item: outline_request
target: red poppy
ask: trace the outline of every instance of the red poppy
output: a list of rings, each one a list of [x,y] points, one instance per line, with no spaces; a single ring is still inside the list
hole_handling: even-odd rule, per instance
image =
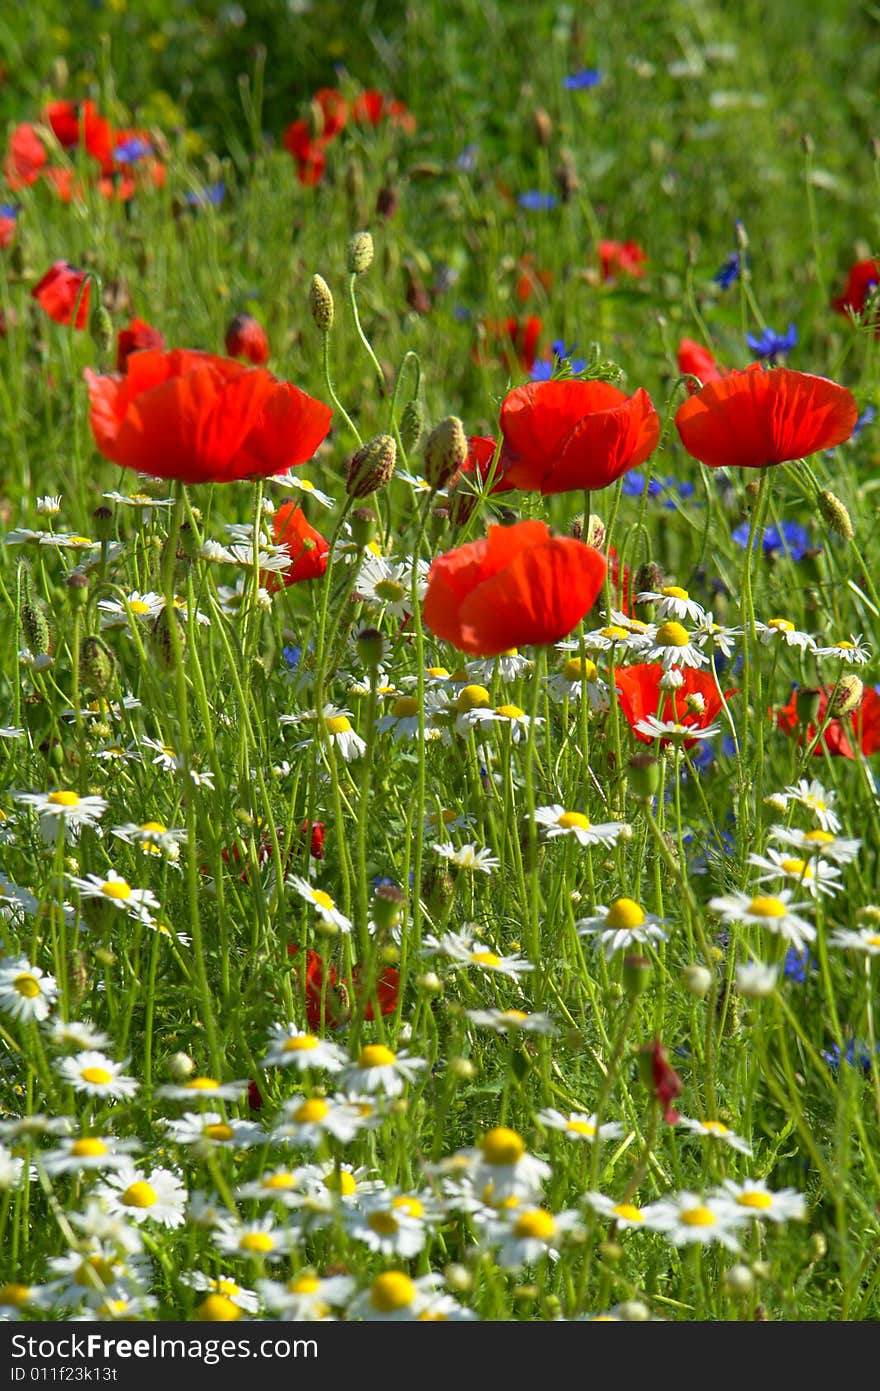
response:
[[[304,986],[307,1021],[314,1030],[327,1026],[338,1028],[347,1022],[351,1014],[349,994],[334,965],[326,966],[320,954],[307,948]],[[352,981],[359,1003],[364,1004],[363,1018],[368,1021],[375,1019],[375,1001],[378,1000],[380,1012],[385,1017],[397,1008],[400,977],[397,969],[389,967],[382,972],[372,989],[363,987],[361,969],[356,966],[352,974]],[[288,945],[288,955],[297,955],[300,949],[294,945]]]
[[[616,607],[625,615],[630,616],[632,604],[631,573],[629,567],[621,564],[615,548],[611,546],[608,552],[608,569],[611,591]]]
[[[606,282],[615,280],[622,275],[641,279],[644,275],[643,264],[648,260],[647,255],[637,242],[631,240],[624,242],[609,240],[599,240],[598,251],[600,261],[602,278]]]
[[[176,349],[169,352],[150,351],[134,353],[127,359],[125,376],[99,375],[86,368],[92,431],[100,453],[117,464],[145,473],[186,483],[227,482],[281,473],[310,459],[329,430],[332,413],[328,406],[262,368],[252,368],[208,353]]]
[[[100,115],[93,101],[78,103],[68,100],[59,100],[48,104],[45,110],[45,118],[62,147],[69,150],[83,143],[89,155],[103,165],[110,159],[113,148],[112,130],[109,121]]]
[[[689,338],[683,338],[679,344],[677,358],[679,371],[683,374],[689,374],[699,379],[702,385],[718,380],[726,374],[726,369],[719,367],[711,351],[703,345]],[[699,389],[693,381],[688,381],[686,385],[689,396]]]
[[[679,408],[674,422],[687,452],[710,467],[743,467],[758,468],[798,459],[839,444],[851,436],[858,417],[858,408],[851,392],[826,378],[780,367],[765,371],[758,362],[741,371],[732,370],[727,376],[706,385]]]
[[[98,181],[97,185],[99,193],[108,201],[127,202],[133,197],[137,190],[137,185],[130,174],[120,175],[103,175]]]
[[[71,203],[74,199],[79,202],[84,202],[84,191],[81,181],[72,167],[50,166],[44,169],[43,174],[44,178],[50,184],[62,203],[67,204]]]
[[[710,674],[691,668],[683,668],[684,684],[675,691],[667,691],[659,686],[663,671],[662,663],[656,662],[619,667],[614,671],[619,704],[632,731],[641,742],[653,744],[655,738],[636,729],[637,722],[653,716],[665,722],[670,721],[697,731],[705,729],[715,720],[722,707],[722,699]],[[689,749],[698,739],[684,739],[684,748]],[[695,708],[691,708],[688,697],[699,697]],[[732,689],[724,692],[726,698],[736,693]]]
[[[0,249],[4,249],[10,245],[14,238],[16,227],[16,215],[8,216],[0,209]]]
[[[849,268],[846,285],[842,294],[834,298],[831,302],[832,308],[839,313],[861,315],[864,311],[869,295],[880,283],[880,259],[858,261]]]
[[[874,688],[866,686],[859,708],[840,719],[835,718],[830,720],[814,750],[814,755],[821,755],[824,749],[830,754],[852,759],[855,755],[852,740],[858,744],[863,755],[867,757],[880,751],[880,696]],[[825,687],[815,691],[793,689],[788,704],[776,712],[776,725],[789,735],[796,734],[799,745],[809,745],[824,721],[832,688]],[[807,701],[815,706],[812,719],[804,716],[804,705]]]
[[[251,1079],[248,1083],[247,1095],[249,1107],[253,1110],[260,1110],[263,1106],[263,1098],[259,1086],[255,1080]]]
[[[128,358],[131,353],[150,349],[162,351],[165,346],[163,334],[147,323],[136,317],[132,317],[127,327],[119,330],[117,337],[117,356],[116,367],[118,372],[125,372]]]
[[[430,568],[422,618],[431,631],[465,653],[493,657],[514,647],[551,644],[566,636],[591,608],[602,587],[606,565],[599,552],[575,539],[552,537],[545,523],[525,520],[510,527],[490,526],[486,538],[466,544],[437,558]]]
[[[329,141],[339,134],[346,125],[348,117],[348,104],[341,92],[332,88],[322,88],[315,92],[312,100],[314,105],[320,110],[323,124],[320,134],[325,141]]]
[[[32,289],[31,294],[51,319],[62,325],[69,325],[76,311],[74,327],[81,331],[88,324],[91,280],[87,273],[70,266],[65,260],[55,261],[50,269]]]
[[[453,476],[448,485],[451,489],[463,479],[470,477],[477,479],[481,485],[488,478],[497,447],[496,441],[490,437],[473,436],[468,438],[468,455],[464,464]],[[496,469],[496,475],[491,491],[493,493],[511,491],[514,485],[508,483],[500,471]]]
[[[660,422],[647,391],[641,388],[631,396],[605,382],[570,380],[532,382],[509,393],[501,408],[501,426],[507,448],[506,479],[511,486],[549,494],[603,488],[648,458],[659,440]]]
[[[275,544],[285,546],[291,557],[291,565],[278,576],[270,576],[269,587],[276,588],[319,577],[325,573],[328,561],[329,546],[324,537],[309,524],[302,509],[292,500],[277,509],[272,519]]]
[[[14,191],[33,184],[38,178],[43,167],[47,161],[47,153],[33,126],[26,122],[17,126],[11,134],[8,151],[4,164],[4,173],[9,188]]]
[[[543,321],[533,314],[523,319],[511,317],[501,321],[492,319],[481,321],[478,327],[480,339],[473,352],[473,357],[478,365],[486,366],[496,354],[513,374],[518,369],[529,373],[536,360]]]
[[[665,1051],[659,1040],[655,1040],[652,1044],[644,1046],[638,1050],[644,1062],[642,1070],[644,1079],[652,1091],[656,1100],[663,1108],[663,1120],[669,1124],[675,1125],[680,1118],[679,1114],[670,1103],[682,1093],[682,1084],[680,1076],[668,1061]]]
[[[297,162],[299,182],[305,186],[314,186],[322,179],[326,166],[326,157],[324,153],[325,141],[321,138],[315,138],[308,120],[300,119],[290,124],[284,132],[283,139],[284,146]]]
[[[270,351],[268,338],[264,329],[252,316],[243,313],[235,316],[226,329],[225,340],[226,352],[233,358],[242,358],[256,366],[263,366],[269,358]]]
[[[517,299],[523,302],[527,301],[533,293],[538,291],[549,292],[552,286],[554,277],[551,271],[534,269],[534,256],[528,254],[520,258],[518,265],[518,276],[516,286]]]
[[[356,99],[352,108],[353,119],[359,124],[376,127],[386,118],[394,125],[411,134],[416,130],[416,119],[403,102],[372,88],[361,93]]]

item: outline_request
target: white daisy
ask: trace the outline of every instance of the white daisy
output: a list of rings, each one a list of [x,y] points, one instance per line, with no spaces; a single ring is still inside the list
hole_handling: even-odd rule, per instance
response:
[[[693,1243],[706,1244],[717,1242],[733,1251],[740,1251],[735,1231],[742,1226],[745,1218],[738,1215],[730,1203],[724,1202],[713,1196],[701,1197],[693,1192],[683,1191],[671,1197],[651,1204],[642,1210],[646,1221],[676,1246]]]
[[[624,823],[616,822],[593,824],[585,814],[567,810],[558,803],[536,809],[535,822],[544,829],[548,840],[561,836],[572,836],[583,846],[615,844],[624,830]]]
[[[256,1314],[260,1306],[260,1301],[256,1292],[240,1286],[232,1277],[224,1275],[208,1275],[198,1269],[178,1275],[182,1283],[199,1292],[220,1296],[245,1313]]]
[[[314,907],[323,922],[331,924],[340,931],[346,933],[351,930],[351,920],[338,909],[332,897],[324,890],[315,888],[305,879],[297,875],[288,875],[284,882],[294,889],[303,899]]]
[[[247,1093],[248,1081],[234,1081],[223,1083],[212,1077],[206,1076],[195,1076],[187,1081],[173,1084],[166,1084],[156,1089],[156,1096],[168,1099],[187,1101],[191,1103],[205,1101],[215,1103],[220,1100],[233,1102],[239,1100]]]
[[[734,656],[737,639],[743,636],[743,628],[725,626],[715,622],[713,613],[707,612],[696,624],[693,631],[693,638],[702,647],[718,651],[729,660]]]
[[[651,739],[668,740],[675,744],[685,741],[699,741],[713,739],[719,732],[720,726],[716,724],[704,727],[691,726],[679,723],[673,720],[661,720],[653,715],[639,719],[633,726],[635,732],[643,734]]]
[[[260,1126],[254,1123],[234,1119],[226,1120],[218,1113],[209,1111],[201,1114],[186,1112],[182,1118],[176,1120],[162,1119],[159,1123],[170,1139],[178,1144],[190,1147],[195,1155],[204,1156],[216,1150],[232,1150],[243,1149],[265,1142],[265,1133]]]
[[[593,937],[596,946],[602,948],[608,961],[616,952],[651,943],[658,943],[668,940],[668,935],[662,924],[666,921],[643,909],[640,904],[629,898],[623,897],[616,900],[608,908],[599,904],[595,915],[576,921],[576,928],[580,935]]]
[[[589,658],[584,658],[583,664],[579,656],[573,656],[567,660],[561,671],[552,674],[545,678],[548,691],[553,700],[559,702],[565,699],[577,701],[585,695],[591,708],[598,713],[609,708],[610,699],[608,683],[600,677],[595,663]]]
[[[74,1090],[92,1096],[113,1099],[132,1097],[140,1087],[135,1079],[124,1075],[124,1063],[117,1063],[101,1052],[86,1050],[73,1056],[60,1059],[55,1065],[57,1072],[64,1082],[73,1086]]]
[[[735,974],[736,989],[743,995],[750,998],[761,998],[769,996],[775,991],[778,979],[778,967],[757,961],[737,963]]]
[[[373,1123],[373,1116],[363,1115],[358,1107],[344,1098],[296,1095],[286,1100],[281,1114],[272,1128],[272,1137],[274,1141],[317,1148],[330,1136],[341,1144],[349,1144],[361,1130]]]
[[[56,842],[60,831],[72,840],[76,840],[83,826],[96,826],[109,805],[104,798],[96,795],[81,796],[72,790],[56,789],[47,793],[12,793],[13,800],[33,808],[39,817],[42,837],[49,845]]]
[[[582,1230],[579,1214],[574,1211],[565,1211],[555,1214],[543,1208],[503,1209],[483,1224],[485,1241],[492,1246],[497,1246],[496,1262],[501,1270],[517,1270],[546,1258],[554,1262],[559,1256],[559,1245],[567,1234]]]
[[[804,652],[814,652],[816,645],[812,636],[797,629],[791,621],[780,617],[774,617],[766,623],[756,622],[755,628],[759,636],[759,640],[765,645],[781,644],[790,647],[795,647]]]
[[[99,900],[125,912],[134,919],[143,921],[151,912],[159,909],[160,905],[158,900],[151,890],[134,888],[111,867],[105,876],[90,874],[83,878],[71,875],[70,882],[77,888],[82,899]]]
[[[182,1225],[185,1217],[186,1189],[180,1178],[171,1170],[164,1168],[154,1168],[148,1175],[135,1167],[130,1161],[126,1161],[101,1184],[95,1189],[95,1196],[104,1202],[111,1215],[125,1216],[139,1224],[149,1220],[171,1229]]]
[[[386,613],[401,619],[412,612],[412,561],[396,561],[367,552],[360,568],[355,585],[355,593],[362,601],[377,607],[383,607]],[[418,600],[422,600],[426,591],[428,564],[420,559],[417,564],[416,581]]]
[[[725,1179],[721,1188],[714,1190],[712,1197],[731,1202],[742,1215],[776,1223],[783,1223],[790,1220],[801,1221],[807,1218],[807,1205],[804,1196],[791,1188],[771,1192],[764,1179],[754,1179],[741,1182]]]
[[[396,1096],[402,1093],[405,1083],[415,1081],[420,1071],[428,1065],[424,1059],[412,1057],[405,1051],[396,1053],[383,1044],[369,1044],[362,1048],[356,1061],[349,1065],[342,1078],[345,1085],[370,1093],[381,1090],[388,1096]]]
[[[709,900],[708,907],[720,915],[724,923],[741,923],[759,926],[780,936],[800,951],[817,937],[815,927],[799,916],[795,909],[808,910],[813,906],[806,904],[791,904],[792,890],[781,890],[777,896],[752,896],[748,893],[736,892]]]
[[[466,1017],[477,1027],[491,1028],[499,1033],[513,1034],[518,1032],[542,1035],[552,1035],[557,1029],[550,1016],[542,1013],[528,1013],[515,1009],[502,1010],[495,1008],[471,1009],[465,1011]]]
[[[621,617],[620,621],[611,621],[601,628],[585,633],[584,638],[585,647],[589,650],[613,652],[614,660],[625,654],[640,655],[646,653],[653,643],[657,625],[643,623]]]
[[[165,599],[153,590],[145,593],[135,590],[121,599],[103,599],[98,601],[97,607],[101,615],[101,629],[125,627],[134,622],[144,622],[155,619],[164,607]]]
[[[491,1195],[493,1205],[511,1198],[527,1198],[537,1193],[542,1185],[551,1175],[550,1165],[528,1153],[525,1143],[519,1133],[501,1125],[486,1132],[476,1147],[457,1151],[436,1163],[423,1165],[427,1174],[443,1177],[465,1177],[474,1192]]]
[[[596,1115],[577,1112],[571,1112],[567,1116],[553,1108],[544,1108],[536,1113],[536,1120],[545,1127],[561,1132],[570,1140],[592,1144],[596,1139],[600,1141],[618,1138],[624,1133],[624,1126],[617,1122],[609,1122],[598,1125]]]
[[[764,856],[754,853],[749,855],[748,863],[766,872],[755,880],[759,884],[782,878],[789,881],[815,899],[821,894],[834,895],[842,889],[840,869],[831,864],[824,863],[819,857],[801,858],[789,856],[770,847]]]
[[[841,824],[834,810],[836,794],[833,789],[827,791],[818,780],[801,778],[796,784],[788,785],[781,795],[810,811],[823,831],[836,835],[841,829]]]
[[[284,1283],[260,1278],[256,1283],[266,1309],[283,1321],[315,1321],[332,1317],[331,1310],[343,1308],[351,1298],[356,1286],[356,1280],[352,1276],[338,1275],[323,1278],[306,1269]]]
[[[534,969],[534,965],[520,955],[500,956],[475,939],[467,932],[449,932],[438,938],[431,935],[424,939],[423,954],[439,953],[462,965],[473,965],[490,973],[497,973],[516,979]]]
[[[653,604],[659,621],[674,619],[680,622],[687,621],[697,624],[705,617],[705,611],[699,603],[691,598],[687,590],[675,585],[668,585],[657,591],[644,591],[636,594],[636,602]]]
[[[230,1216],[225,1216],[217,1223],[212,1232],[212,1241],[223,1254],[248,1257],[252,1259],[273,1261],[282,1259],[291,1247],[291,1234],[277,1225],[271,1217],[267,1217],[244,1223]]]
[[[432,848],[443,859],[461,869],[489,873],[501,863],[487,848],[479,848],[472,842],[457,848],[451,841],[440,844],[434,844]]]
[[[61,509],[62,499],[62,495],[45,495],[43,496],[38,496],[36,502],[36,511],[38,515],[57,516]]]
[[[21,922],[25,915],[36,916],[40,909],[40,900],[30,891],[15,884],[4,874],[0,871],[0,916]]]
[[[419,1320],[424,1317],[430,1318],[429,1309],[436,1306],[433,1301],[443,1281],[442,1275],[432,1273],[413,1279],[402,1271],[392,1270],[378,1275],[367,1289],[350,1302],[346,1311],[348,1320],[391,1321]],[[445,1312],[442,1317],[462,1317],[464,1313],[452,1314]]]
[[[58,987],[55,978],[44,973],[41,968],[32,965],[25,955],[15,958],[0,959],[0,1009],[14,1018],[25,1020],[32,1019],[41,1021],[47,1018],[58,996]]]
[[[23,1158],[13,1154],[4,1144],[0,1144],[0,1192],[10,1192],[18,1187],[23,1175],[25,1167],[25,1162]]]
[[[169,828],[164,823],[157,821],[148,821],[144,823],[127,823],[111,828],[111,834],[128,844],[137,846],[143,853],[161,856],[164,853],[174,860],[178,857],[180,844],[186,840],[186,830]]]
[[[347,1061],[347,1054],[339,1045],[319,1038],[313,1034],[299,1030],[293,1023],[283,1024],[272,1025],[269,1035],[269,1048],[264,1059],[264,1066],[293,1066],[299,1071],[317,1068],[333,1073],[341,1070]]]
[[[511,739],[513,743],[519,743],[524,739],[528,739],[532,725],[536,727],[545,723],[542,717],[533,718],[518,706],[508,703],[494,707],[495,723],[502,729],[509,729]]]
[[[142,1148],[137,1140],[120,1138],[110,1134],[65,1136],[59,1139],[56,1148],[40,1152],[36,1162],[51,1178],[65,1173],[91,1169],[96,1171],[119,1169],[130,1162],[128,1156]]]
[[[671,620],[663,623],[656,629],[651,646],[646,649],[645,657],[648,662],[660,661],[665,672],[672,667],[699,667],[708,663],[710,657],[692,641],[693,635],[679,622]]]
[[[512,648],[494,657],[467,662],[466,668],[468,679],[478,682],[492,681],[497,677],[504,681],[514,681],[525,675],[532,669],[533,663],[527,658],[521,655],[516,648]]]
[[[314,483],[290,471],[289,473],[268,476],[267,481],[286,489],[297,491],[312,499],[324,508],[331,508],[335,505],[334,499],[316,487]]]
[[[261,1200],[279,1202],[288,1207],[297,1206],[307,1189],[306,1180],[309,1172],[306,1167],[291,1168],[281,1166],[265,1172],[257,1179],[238,1186],[235,1191],[236,1198]]]
[[[744,1154],[751,1155],[751,1147],[746,1140],[741,1137],[720,1121],[714,1120],[702,1120],[680,1116],[678,1124],[694,1134],[710,1138],[726,1145]]]
[[[613,1199],[598,1192],[590,1191],[584,1195],[585,1201],[600,1215],[614,1222],[619,1230],[634,1229],[648,1229],[650,1225],[646,1222],[643,1210],[629,1202],[617,1202]]]
[[[829,946],[836,947],[845,950],[851,950],[863,953],[868,957],[880,955],[880,931],[875,927],[864,927],[858,930],[842,929],[836,929],[829,936]]]
[[[841,866],[852,862],[857,856],[862,844],[861,839],[849,839],[836,836],[829,831],[814,829],[809,831],[773,824],[768,830],[768,837],[784,845],[788,845],[800,852],[801,856],[815,855]]]
[[[367,1246],[370,1250],[387,1258],[395,1257],[407,1259],[414,1257],[424,1248],[428,1237],[427,1210],[420,1198],[402,1194],[394,1194],[388,1190],[366,1197],[361,1207],[348,1209],[343,1220],[346,1231],[351,1237]]]
[[[851,634],[849,639],[844,639],[826,646],[816,646],[815,651],[816,657],[820,658],[824,657],[835,658],[845,665],[859,666],[867,664],[871,659],[871,649],[863,644],[861,635]]]
[[[96,1050],[101,1051],[109,1047],[111,1041],[109,1035],[98,1029],[89,1021],[67,1021],[56,1017],[50,1024],[45,1032],[50,1043],[57,1047]]]

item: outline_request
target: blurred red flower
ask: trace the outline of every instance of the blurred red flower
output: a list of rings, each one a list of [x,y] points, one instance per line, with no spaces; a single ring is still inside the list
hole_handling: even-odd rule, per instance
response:
[[[600,262],[602,279],[607,282],[616,280],[619,276],[628,276],[641,279],[645,273],[641,266],[648,261],[646,253],[636,241],[630,240],[623,242],[611,240],[599,240],[598,251]]]
[[[832,308],[839,313],[861,315],[864,311],[870,292],[880,284],[880,259],[858,261],[849,268],[846,285],[842,293],[831,301]]]
[[[780,367],[765,371],[758,362],[741,371],[733,370],[721,379],[708,383],[680,407],[674,420],[686,452],[711,467],[762,467],[798,459],[839,444],[851,436],[858,417],[858,408],[851,392],[826,378]]]
[[[268,588],[275,589],[319,577],[325,573],[328,561],[329,546],[324,537],[309,524],[302,509],[293,501],[288,501],[278,508],[272,517],[273,537],[276,545],[284,545],[292,558],[288,569],[278,575],[270,575]]]
[[[0,206],[0,249],[4,249],[12,243],[15,233],[17,220],[13,209],[13,215],[9,215],[5,214]]]
[[[326,141],[331,140],[342,131],[348,121],[348,103],[341,92],[333,88],[322,88],[315,92],[312,100],[314,105],[320,110],[323,123],[323,127],[319,135]]]
[[[331,409],[290,383],[280,381],[263,368],[252,368],[208,353],[176,349],[169,352],[149,351],[133,353],[127,360],[125,375],[100,375],[87,368],[84,373],[90,398],[90,424],[98,449],[107,458],[126,468],[187,483],[228,482],[277,474],[310,459],[330,428]]]
[[[880,750],[880,694],[872,687],[866,685],[859,708],[841,718],[834,718],[829,721],[813,752],[814,756],[822,754],[825,749],[830,754],[852,759],[855,755],[852,740],[858,745],[863,755],[868,757]],[[796,735],[798,744],[809,746],[824,721],[833,687],[826,687],[814,691],[793,689],[787,704],[776,711],[776,725],[789,735]],[[804,715],[804,706],[808,703],[814,705],[813,719]]]
[[[46,151],[33,126],[27,123],[22,123],[15,128],[10,137],[8,150],[4,163],[4,174],[10,190],[15,191],[35,183],[48,159]]]
[[[702,385],[719,379],[726,374],[726,369],[719,367],[711,351],[703,345],[689,338],[683,338],[679,344],[677,358],[679,372],[697,377]],[[686,386],[689,396],[699,389],[694,381],[687,381]]]
[[[116,367],[118,372],[125,372],[128,358],[131,353],[150,349],[162,351],[165,346],[163,335],[148,323],[136,317],[132,317],[127,327],[119,330],[117,336],[117,354]]]
[[[722,707],[722,700],[712,676],[693,668],[683,668],[684,684],[676,691],[665,691],[659,684],[664,671],[660,662],[622,666],[615,669],[615,681],[619,704],[632,731],[641,742],[654,744],[654,738],[635,729],[639,721],[652,716],[700,731],[713,723]],[[697,709],[689,708],[688,697],[699,697]],[[688,749],[699,741],[695,739],[684,739],[684,748]],[[731,688],[724,693],[726,699],[737,692]]]
[[[513,316],[504,320],[486,319],[477,324],[479,339],[472,356],[478,365],[487,366],[496,358],[500,359],[512,375],[519,370],[530,372],[536,360],[542,328],[542,320],[533,314],[521,319]]]
[[[324,153],[326,139],[314,137],[310,123],[303,118],[288,125],[283,134],[283,143],[285,148],[293,157],[297,164],[299,183],[309,187],[316,185],[322,179],[326,166],[326,157]]]
[[[631,396],[605,382],[570,380],[533,382],[510,392],[501,408],[501,426],[506,445],[505,479],[510,486],[548,494],[604,488],[629,470],[642,464],[655,449],[660,433],[660,420],[646,391],[641,387]]]
[[[409,134],[415,133],[416,119],[403,102],[372,88],[361,93],[355,100],[351,109],[352,118],[359,124],[376,127],[385,119]]]
[[[53,265],[33,288],[31,294],[48,316],[61,325],[70,325],[75,312],[74,328],[81,330],[88,324],[91,281],[88,273],[70,266],[67,261],[58,260]]]
[[[682,1093],[682,1084],[680,1076],[668,1061],[664,1048],[658,1039],[651,1044],[642,1046],[639,1050],[643,1079],[653,1092],[655,1099],[663,1108],[663,1120],[669,1124],[675,1125],[681,1117],[670,1103]]]
[[[64,99],[49,103],[45,109],[45,118],[62,147],[68,151],[82,143],[90,156],[103,165],[111,158],[113,147],[113,136],[109,121],[100,115],[93,101],[88,100],[80,103]]]
[[[307,948],[305,974],[303,983],[307,1018],[310,1028],[317,1029],[328,1026],[338,1028],[347,1023],[352,1011],[348,992],[334,965],[326,966],[320,954]],[[375,1019],[375,1004],[377,1001],[382,1016],[392,1013],[397,1007],[400,978],[398,970],[390,967],[382,971],[372,988],[363,984],[362,969],[356,965],[351,976],[356,998],[355,1003],[363,1005],[363,1018],[368,1021]],[[294,956],[300,952],[296,945],[288,945],[288,954]]]
[[[250,315],[242,313],[235,316],[226,329],[225,338],[226,352],[233,358],[242,358],[256,366],[264,366],[270,355],[269,342],[265,330],[259,322]]]
[[[552,537],[545,523],[525,520],[510,527],[490,526],[487,537],[442,554],[431,566],[423,608],[423,622],[439,637],[445,639],[461,651],[480,656],[495,656],[514,647],[550,644],[566,636],[591,608],[601,589],[607,564],[599,552],[575,539]]]

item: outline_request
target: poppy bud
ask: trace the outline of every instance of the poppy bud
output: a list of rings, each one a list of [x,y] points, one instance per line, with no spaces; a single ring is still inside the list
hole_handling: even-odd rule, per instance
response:
[[[241,313],[235,316],[226,329],[225,338],[226,351],[232,358],[242,358],[256,366],[264,366],[270,355],[269,343],[264,328],[250,315]]]
[[[349,241],[347,248],[347,268],[349,273],[353,275],[361,275],[369,269],[374,259],[374,246],[372,237],[369,231],[362,231],[355,234]]]
[[[828,707],[831,717],[838,717],[852,712],[858,709],[862,702],[865,687],[859,677],[852,673],[841,678],[831,699]]]
[[[376,211],[378,215],[388,218],[393,217],[397,210],[399,203],[398,191],[392,186],[385,186],[379,190],[376,202]]]
[[[351,515],[351,527],[352,537],[356,545],[361,548],[365,548],[372,540],[375,534],[378,521],[376,514],[371,508],[356,508]]]
[[[347,495],[358,498],[367,498],[379,489],[387,485],[393,474],[396,461],[396,444],[392,436],[384,434],[374,437],[353,454],[349,463],[346,485]]]
[[[436,490],[444,487],[467,461],[468,453],[468,443],[462,422],[458,417],[448,416],[437,424],[428,437],[424,451],[426,479],[432,489]]]
[[[389,932],[400,923],[405,905],[406,899],[402,891],[396,886],[392,884],[384,884],[377,887],[373,896],[372,915],[378,932]]]
[[[851,541],[854,536],[854,530],[849,512],[844,504],[834,493],[827,489],[822,489],[817,495],[817,504],[820,514],[831,531],[847,541]]]
[[[364,666],[371,670],[377,670],[381,663],[383,652],[384,641],[381,632],[375,628],[363,628],[357,635],[357,646],[359,655]]]
[[[21,580],[20,622],[30,651],[35,657],[48,654],[50,650],[51,636],[44,602],[36,593],[30,567],[24,562],[18,569]]]
[[[83,675],[91,689],[101,696],[111,687],[115,672],[115,659],[111,650],[103,640],[94,636],[84,638],[80,648],[80,664]]]
[[[469,487],[456,484],[451,491],[449,497],[448,516],[449,520],[454,527],[462,527],[469,521],[476,507],[478,499],[476,494]]]
[[[688,992],[698,998],[703,998],[710,990],[712,983],[712,974],[706,967],[693,963],[685,967],[682,972],[682,981]]]
[[[605,526],[603,521],[597,514],[590,514],[587,522],[586,535],[584,538],[586,544],[596,549],[601,549],[605,540]]]
[[[430,866],[423,874],[422,885],[422,896],[432,916],[440,916],[451,906],[455,893],[455,881],[444,865]]]
[[[658,592],[663,586],[664,575],[661,567],[657,562],[648,561],[640,565],[635,576],[635,589],[637,593],[644,592]]]
[[[676,1124],[680,1115],[672,1108],[671,1103],[682,1091],[682,1085],[680,1077],[667,1060],[664,1048],[658,1039],[651,1044],[643,1045],[637,1051],[640,1077],[643,1083],[653,1094],[656,1100],[664,1107],[663,1118],[668,1124]]]
[[[68,593],[69,602],[74,609],[84,608],[88,600],[89,581],[86,575],[79,571],[74,571],[69,577],[66,582]]]
[[[407,404],[401,415],[399,429],[400,439],[404,450],[407,454],[416,448],[424,430],[424,409],[420,402],[414,399]]]
[[[639,954],[627,954],[623,961],[623,985],[626,995],[632,1000],[643,993],[648,987],[653,968],[649,959]]]
[[[167,604],[159,612],[153,622],[151,629],[151,642],[152,648],[161,666],[168,671],[174,668],[174,653]],[[173,610],[173,621],[176,627],[181,656],[187,644],[187,633],[186,626],[178,612]]]
[[[309,293],[309,304],[313,319],[317,328],[323,333],[329,332],[333,325],[334,319],[334,302],[331,290],[321,275],[316,274],[312,277]]]
[[[111,317],[107,309],[100,301],[96,300],[89,322],[89,331],[93,341],[101,354],[108,353],[114,342],[114,331]]]
[[[649,754],[639,754],[631,757],[627,765],[629,773],[630,782],[634,795],[641,800],[648,801],[656,795],[659,790],[660,776],[660,767],[657,758]]]

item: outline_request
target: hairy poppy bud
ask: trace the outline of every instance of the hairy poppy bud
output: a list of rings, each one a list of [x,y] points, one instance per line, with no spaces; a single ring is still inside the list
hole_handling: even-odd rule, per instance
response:
[[[861,704],[864,692],[864,686],[859,677],[852,673],[841,678],[829,703],[829,712],[832,717],[838,717],[856,711]]]
[[[817,504],[820,514],[831,531],[845,540],[850,541],[854,536],[854,530],[848,509],[834,493],[827,489],[822,489],[817,495]]]
[[[86,575],[79,571],[73,571],[66,581],[69,601],[74,609],[84,608],[88,600],[89,581]]]
[[[658,793],[660,778],[660,766],[657,758],[649,754],[639,754],[631,757],[627,764],[631,787],[635,796],[642,800],[647,801]]]
[[[108,353],[114,342],[114,331],[111,317],[107,309],[100,301],[96,302],[89,319],[89,332],[100,353]]]
[[[634,998],[642,994],[649,987],[652,970],[652,964],[649,959],[639,954],[627,954],[623,961],[623,985],[626,995],[630,998]]]
[[[50,629],[44,602],[36,593],[32,573],[28,565],[24,563],[18,568],[21,584],[20,620],[29,650],[35,656],[43,656],[49,653],[51,641]]]
[[[357,635],[357,648],[364,666],[372,670],[378,669],[382,659],[384,642],[381,632],[375,628],[363,628]]]
[[[398,887],[392,884],[384,884],[377,887],[373,896],[372,913],[376,928],[381,932],[387,932],[399,924],[403,913],[406,901],[404,893]]]
[[[350,240],[347,247],[347,267],[350,274],[359,275],[367,271],[370,267],[374,258],[374,246],[372,237],[369,231],[362,231],[355,234]]]
[[[103,695],[110,687],[115,675],[115,658],[112,651],[102,639],[92,636],[84,639],[80,648],[80,664],[83,675],[90,688],[99,695]]]
[[[376,514],[371,508],[363,507],[354,510],[351,514],[351,526],[352,538],[358,547],[363,548],[369,544],[375,535],[378,522]]]
[[[333,325],[334,319],[334,302],[332,293],[326,281],[318,273],[312,276],[309,292],[309,304],[313,319],[317,328],[323,333],[329,332]]]
[[[399,432],[402,446],[407,454],[416,448],[424,430],[424,409],[420,402],[414,399],[408,403],[401,414]]]
[[[426,442],[424,451],[426,479],[432,489],[436,490],[444,487],[465,464],[468,456],[468,443],[462,422],[458,417],[449,416],[439,422],[431,432]]]
[[[162,667],[170,671],[174,666],[174,650],[171,632],[171,621],[175,625],[181,655],[185,649],[187,641],[187,633],[186,626],[181,616],[176,610],[172,610],[170,620],[167,604],[159,612],[153,622],[151,629],[151,642],[153,650]]]
[[[393,474],[396,461],[396,444],[392,436],[384,434],[374,437],[352,455],[349,465],[346,483],[346,490],[349,496],[360,498],[368,497],[388,483]]]

